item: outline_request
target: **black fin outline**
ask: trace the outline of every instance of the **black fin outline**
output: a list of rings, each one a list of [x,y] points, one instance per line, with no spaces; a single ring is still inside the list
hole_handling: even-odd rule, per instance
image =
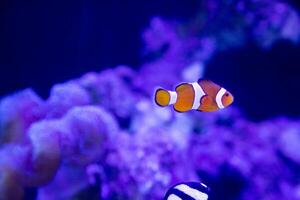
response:
[[[182,82],[184,83],[181,83],[175,87],[175,91],[177,91],[177,88],[185,84],[190,84],[186,82]]]
[[[180,111],[175,108],[175,105],[173,105],[173,108],[176,112],[181,113],[188,112],[186,111]]]

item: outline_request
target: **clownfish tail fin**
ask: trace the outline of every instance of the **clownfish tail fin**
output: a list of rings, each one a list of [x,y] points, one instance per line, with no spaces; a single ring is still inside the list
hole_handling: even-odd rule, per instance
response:
[[[169,105],[170,99],[170,95],[168,91],[164,89],[160,89],[162,88],[158,89],[157,89],[155,93],[155,101],[157,105],[164,107]]]
[[[157,89],[155,93],[155,101],[157,105],[164,107],[175,103],[177,98],[177,94],[176,92],[172,92],[161,88],[159,89]]]

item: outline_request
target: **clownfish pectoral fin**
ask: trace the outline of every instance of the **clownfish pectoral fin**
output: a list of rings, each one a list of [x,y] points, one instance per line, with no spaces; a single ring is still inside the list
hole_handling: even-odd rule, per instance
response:
[[[207,105],[211,104],[212,100],[208,95],[204,95],[201,99],[200,101],[201,105]]]
[[[213,110],[213,108],[211,106],[213,102],[213,100],[210,96],[206,95],[202,97],[200,101],[201,101],[201,105],[198,110],[199,111],[205,112],[209,112]]]
[[[170,96],[169,92],[167,90],[163,89],[159,88],[161,89],[157,89],[155,93],[155,101],[157,105],[164,107],[169,105],[171,97]]]

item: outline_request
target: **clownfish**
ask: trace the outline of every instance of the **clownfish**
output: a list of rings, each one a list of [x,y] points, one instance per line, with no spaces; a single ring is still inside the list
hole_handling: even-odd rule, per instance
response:
[[[175,111],[180,112],[186,112],[190,110],[195,110],[205,112],[210,112],[222,109],[228,106],[233,102],[234,98],[232,94],[225,89],[221,87],[213,82],[209,80],[204,79],[200,79],[196,82],[190,83],[182,83],[176,87],[175,91],[169,91],[161,88],[156,90],[155,95],[155,101],[157,105],[164,107],[169,105],[173,105]]]
[[[207,200],[209,196],[208,197],[209,192],[209,188],[204,184],[199,182],[188,182],[184,183],[180,183],[175,185],[168,190],[163,200]]]

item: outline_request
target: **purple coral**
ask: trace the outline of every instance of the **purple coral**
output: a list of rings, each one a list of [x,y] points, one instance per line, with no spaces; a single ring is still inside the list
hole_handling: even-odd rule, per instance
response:
[[[104,141],[112,138],[118,128],[118,126],[113,117],[99,107],[84,106],[82,107],[76,107],[70,110],[63,118],[55,119],[48,119],[39,121],[32,124],[28,131],[27,135],[28,145],[16,146],[10,146],[2,149],[5,156],[5,152],[10,152],[8,159],[2,158],[3,165],[2,172],[9,177],[4,176],[4,184],[7,185],[5,180],[9,181],[10,177],[15,177],[18,181],[12,184],[11,189],[2,193],[4,199],[11,198],[16,194],[12,191],[15,189],[21,190],[18,199],[23,195],[22,187],[26,187],[39,186],[48,183],[56,176],[57,170],[63,165],[75,165],[82,168],[91,163],[99,161],[104,150]]]
[[[176,144],[176,142],[169,137],[168,132],[153,129],[152,134],[144,133],[130,135],[127,133],[120,133],[120,135],[116,141],[109,145],[109,150],[102,165],[105,176],[103,179],[103,194],[105,199],[119,198],[124,199],[139,199],[143,198],[152,199],[160,199],[169,186],[176,182],[186,180],[195,180],[197,177],[191,165],[187,165],[189,162],[187,156]],[[130,188],[128,191],[121,188],[126,187]]]
[[[3,98],[0,104],[0,144],[13,142],[11,143],[23,143],[26,138],[26,132],[32,123],[41,119],[44,118],[46,113],[44,101],[34,93],[31,89],[29,89],[19,92],[5,98]]]
[[[54,86],[51,90],[50,96],[48,100],[47,101],[47,107],[48,111],[47,113],[47,117],[52,118],[60,117],[64,115],[68,110],[75,106],[79,106],[88,105],[90,102],[90,97],[87,92],[87,91],[78,84],[75,82],[67,82],[69,83],[58,84]]]

